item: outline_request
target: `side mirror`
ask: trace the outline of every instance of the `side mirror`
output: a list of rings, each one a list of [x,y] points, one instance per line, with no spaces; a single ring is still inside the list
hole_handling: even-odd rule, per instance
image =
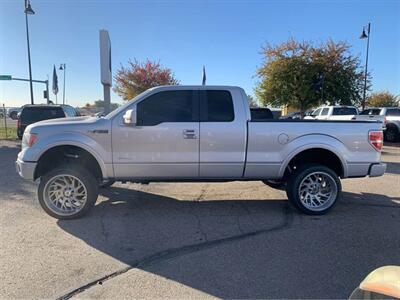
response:
[[[125,125],[136,125],[137,122],[137,118],[136,109],[128,109],[123,116],[123,121]]]

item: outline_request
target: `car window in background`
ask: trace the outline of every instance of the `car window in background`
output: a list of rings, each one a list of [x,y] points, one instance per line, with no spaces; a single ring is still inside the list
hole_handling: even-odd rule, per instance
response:
[[[73,107],[69,106],[63,106],[64,111],[67,117],[75,117],[77,115],[75,109]]]
[[[201,121],[212,122],[230,122],[234,120],[234,111],[232,97],[230,91],[220,90],[207,90],[205,94],[206,99],[201,102]]]
[[[64,118],[65,116],[64,112],[61,107],[26,107],[22,110],[21,117],[21,122],[26,123],[32,124],[33,123],[44,120],[58,118]]]
[[[330,108],[323,108],[321,112],[321,116],[326,115],[328,115],[329,109]]]
[[[386,116],[400,116],[400,109],[394,108],[396,109],[387,109],[386,114]]]
[[[381,110],[382,109],[365,109],[367,110],[363,110],[360,114],[361,115],[379,115]]]
[[[321,110],[321,108],[320,108],[316,110],[310,115],[313,116],[318,116]]]
[[[336,107],[332,109],[334,110],[333,111],[332,115],[357,115],[358,113],[356,108],[348,107]]]
[[[153,126],[165,122],[191,122],[198,121],[198,117],[194,113],[194,102],[193,91],[187,90],[179,90],[175,91],[168,91],[160,92],[150,96],[137,104],[137,113],[138,125],[145,126]]]

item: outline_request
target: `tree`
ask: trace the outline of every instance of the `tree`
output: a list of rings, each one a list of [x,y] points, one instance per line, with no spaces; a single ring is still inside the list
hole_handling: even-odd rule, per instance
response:
[[[101,99],[94,101],[94,103],[93,107],[99,108],[103,108],[104,110],[104,100],[99,100]],[[110,103],[110,111],[112,111],[118,108],[120,106],[116,103]]]
[[[248,102],[250,107],[258,107],[257,101],[250,95],[248,95]]]
[[[114,89],[115,92],[125,100],[129,100],[148,89],[160,85],[176,85],[180,82],[175,78],[170,69],[162,67],[159,62],[155,62],[148,60],[142,63],[138,62],[135,58],[134,62],[130,61],[128,63],[128,67],[121,66],[114,78],[116,82]]]
[[[373,93],[368,97],[366,101],[368,106],[373,107],[387,107],[398,106],[399,97],[394,95],[387,91],[380,91],[382,92],[377,92]]]
[[[364,74],[358,57],[353,56],[350,52],[350,46],[344,42],[335,43],[331,40],[318,46],[310,42],[298,42],[292,38],[285,42],[276,46],[268,44],[261,49],[264,57],[262,65],[257,70],[257,74],[260,80],[255,90],[256,95],[264,105],[268,104],[275,105],[288,105],[298,109],[303,113],[308,109],[323,103],[330,104],[358,104],[361,100],[364,78]]]

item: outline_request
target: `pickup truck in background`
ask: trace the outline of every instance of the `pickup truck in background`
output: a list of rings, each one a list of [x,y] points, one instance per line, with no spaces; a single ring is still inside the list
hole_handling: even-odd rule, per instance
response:
[[[367,108],[361,112],[357,119],[360,120],[376,120],[384,122],[385,126],[384,137],[388,142],[395,142],[400,141],[400,107],[384,107],[382,108]]]
[[[238,87],[224,86],[162,86],[147,90],[105,117],[88,117],[66,118],[43,121],[28,126],[23,136],[22,149],[17,158],[16,165],[17,171],[23,178],[39,181],[38,194],[40,205],[51,216],[61,219],[70,219],[80,217],[96,203],[99,185],[111,184],[115,181],[128,181],[141,183],[156,182],[204,181],[208,182],[260,180],[269,185],[285,184],[287,196],[295,208],[307,214],[322,214],[328,212],[341,196],[341,178],[382,176],[387,166],[380,161],[382,144],[382,125],[377,121],[279,120],[260,118],[253,119],[244,90]]]

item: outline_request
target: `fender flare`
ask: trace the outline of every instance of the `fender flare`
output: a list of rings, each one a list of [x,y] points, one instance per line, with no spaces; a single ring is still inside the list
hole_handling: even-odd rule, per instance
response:
[[[313,134],[311,135],[303,136],[296,139],[291,142],[297,142],[296,148],[288,154],[282,163],[279,172],[279,177],[282,178],[287,167],[290,162],[295,156],[304,151],[318,148],[326,150],[331,152],[337,156],[341,162],[342,167],[343,171],[343,178],[346,178],[348,173],[348,167],[347,162],[344,158],[342,154],[348,151],[342,143],[336,139],[330,136],[324,135],[319,135]],[[316,136],[318,136],[318,140],[322,140],[318,143],[310,143],[305,140],[312,137],[314,141]],[[341,151],[338,150],[341,149]]]
[[[41,145],[40,150],[36,154],[38,162],[40,158],[45,152],[51,149],[60,146],[75,146],[81,148],[89,153],[94,157],[98,164],[101,170],[103,178],[109,178],[107,171],[106,165],[102,158],[102,156],[95,150],[93,146],[99,144],[89,137],[81,134],[68,133],[61,136],[52,136],[46,137],[46,140],[51,139],[51,142],[44,145]],[[84,138],[85,142],[82,141]]]

